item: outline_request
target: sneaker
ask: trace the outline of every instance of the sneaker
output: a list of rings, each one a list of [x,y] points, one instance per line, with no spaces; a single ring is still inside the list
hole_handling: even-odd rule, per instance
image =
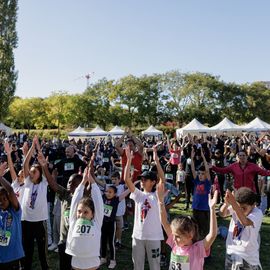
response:
[[[108,267],[110,269],[114,269],[116,265],[116,261],[114,260],[110,260],[110,263]]]
[[[49,251],[55,251],[53,250],[57,249],[58,245],[54,243],[52,243],[48,248]]]
[[[59,251],[57,247],[54,251],[56,253],[60,252]]]
[[[100,266],[107,263],[107,259],[105,258],[101,258],[100,261]]]

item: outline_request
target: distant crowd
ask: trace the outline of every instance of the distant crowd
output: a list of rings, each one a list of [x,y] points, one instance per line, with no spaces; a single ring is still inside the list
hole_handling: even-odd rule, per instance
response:
[[[117,250],[123,249],[122,235],[129,226],[128,216],[134,215],[132,239],[132,259],[135,270],[144,270],[146,255],[150,270],[158,270],[162,269],[177,270],[183,269],[198,270],[203,269],[204,261],[211,257],[211,247],[218,233],[216,211],[220,217],[231,216],[229,228],[225,229],[226,245],[226,257],[223,269],[230,270],[262,269],[259,257],[260,239],[259,234],[263,216],[269,214],[270,194],[270,137],[266,132],[259,135],[245,134],[238,136],[217,135],[213,136],[202,135],[198,136],[188,134],[182,138],[158,137],[137,137],[128,128],[121,137],[92,138],[85,140],[52,140],[37,137],[31,138],[26,134],[18,133],[7,137],[4,133],[0,133],[0,269],[19,269],[32,270],[35,243],[38,250],[38,256],[42,270],[49,269],[48,252],[59,252],[59,270],[83,269],[94,270],[103,265],[110,269],[120,269],[117,264]],[[170,216],[170,210],[181,198],[185,198],[185,210],[192,209],[192,215]],[[166,254],[166,243],[171,249],[171,254]]]

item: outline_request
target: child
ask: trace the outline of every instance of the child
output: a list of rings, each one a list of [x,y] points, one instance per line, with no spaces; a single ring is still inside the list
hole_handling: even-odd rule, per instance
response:
[[[261,210],[256,207],[256,203],[257,195],[250,189],[246,187],[241,187],[236,191],[234,196],[228,189],[226,192],[225,201],[220,210],[222,218],[232,214],[232,217],[226,242],[226,251],[225,270],[240,269],[247,269],[258,270],[262,269],[259,258],[259,244],[258,240],[259,236],[259,232],[263,217]]]
[[[13,190],[8,181],[7,181],[2,177],[6,164],[1,164],[0,167],[0,231],[0,269],[3,270],[11,270],[9,269],[20,270],[20,258],[24,257],[24,253],[22,244],[21,221],[21,217],[22,211],[20,205],[16,196]]]
[[[216,237],[217,233],[217,224],[215,212],[215,207],[217,199],[218,193],[216,190],[212,200],[210,193],[208,196],[208,201],[210,209],[210,228],[209,232],[203,240],[198,241],[198,228],[197,224],[194,219],[188,216],[181,216],[176,218],[172,220],[171,224],[168,223],[166,211],[164,202],[165,190],[163,183],[159,183],[157,192],[159,204],[160,205],[159,210],[161,222],[166,233],[168,237],[167,243],[172,249],[169,269],[180,270],[188,269],[193,270],[203,270],[204,258],[208,256],[210,251],[210,248]]]
[[[211,188],[209,168],[201,147],[201,156],[203,160],[204,166],[200,165],[198,175],[195,169],[194,160],[195,152],[192,147],[191,158],[191,169],[193,177],[194,189],[192,205],[193,213],[193,217],[197,223],[199,227],[199,238],[200,240],[205,238],[209,231],[209,219],[210,211],[208,203],[208,196],[210,192]]]
[[[72,199],[69,220],[70,226],[69,228],[66,246],[66,253],[72,255],[72,260],[71,264],[74,270],[94,270],[98,268],[100,264],[100,258],[99,260],[100,250],[101,229],[103,218],[104,208],[101,193],[90,172],[90,168],[86,168],[84,172],[83,179],[80,185],[76,189]],[[91,198],[87,197],[82,198],[86,183],[91,184]]]
[[[106,256],[107,250],[107,242],[109,242],[110,256],[110,263],[108,267],[110,269],[114,269],[116,265],[115,254],[115,246],[114,242],[115,236],[115,219],[118,206],[120,201],[121,201],[131,192],[128,190],[124,191],[118,198],[117,193],[117,187],[112,185],[107,187],[105,194],[103,195],[104,209],[104,215],[102,228],[101,233],[101,264],[103,264],[107,262]]]
[[[178,190],[182,193],[185,189],[185,185],[186,173],[183,166],[183,163],[179,163],[178,165],[178,169],[176,175],[176,186]]]
[[[130,198],[134,200],[135,204],[134,227],[132,237],[132,258],[134,266],[134,270],[143,270],[145,262],[145,253],[146,251],[150,270],[160,270],[160,241],[163,240],[163,235],[158,212],[158,204],[156,195],[153,191],[157,181],[156,173],[147,171],[143,172],[141,176],[141,183],[142,191],[136,188],[130,177],[130,166],[133,155],[128,146],[125,150],[126,151],[127,163],[125,169],[125,181],[131,193]]]

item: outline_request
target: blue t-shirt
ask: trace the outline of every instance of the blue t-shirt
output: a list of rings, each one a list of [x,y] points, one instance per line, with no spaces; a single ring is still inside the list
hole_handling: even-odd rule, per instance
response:
[[[6,210],[0,210],[0,263],[7,263],[24,257],[24,253],[22,243],[21,215],[22,213],[21,207],[17,212],[11,206]]]
[[[210,192],[211,188],[211,184],[209,180],[207,179],[203,181],[200,181],[198,176],[193,180],[194,184],[194,191],[193,195],[192,208],[196,210],[210,211],[208,203],[208,195]]]

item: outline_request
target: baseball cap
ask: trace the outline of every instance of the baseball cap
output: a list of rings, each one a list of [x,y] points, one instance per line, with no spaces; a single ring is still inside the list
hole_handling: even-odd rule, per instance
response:
[[[152,181],[157,181],[157,174],[155,172],[151,171],[145,171],[138,177],[148,179]]]

